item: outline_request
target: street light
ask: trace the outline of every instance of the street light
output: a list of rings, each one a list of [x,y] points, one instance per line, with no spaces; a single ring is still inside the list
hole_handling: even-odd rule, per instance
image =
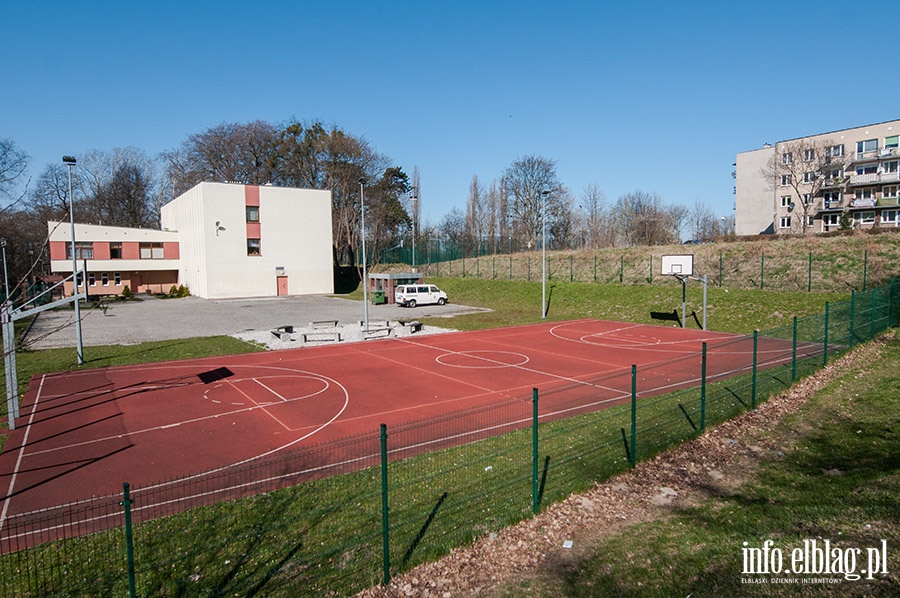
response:
[[[76,157],[66,155],[62,159],[63,163],[68,167],[68,189],[69,209],[71,232],[71,243],[73,275],[73,291],[76,332],[76,343],[77,363],[80,365],[84,363],[80,309],[80,305],[78,295],[78,280],[75,227],[73,212],[72,179],[72,169],[76,164]]]
[[[546,220],[546,198],[550,193],[549,189],[541,191],[542,209],[542,315],[542,319],[546,317],[547,310],[546,289],[547,269],[546,246],[547,235]]]
[[[416,194],[417,190],[416,186],[411,188],[413,193],[410,198],[413,213],[412,238],[412,268],[413,272],[416,272],[416,237],[417,205],[418,197]]]
[[[9,291],[7,269],[6,251],[7,239],[3,238],[0,238],[0,248],[2,248],[2,255],[4,278],[4,303],[7,303],[9,300]]]
[[[361,223],[360,232],[362,240],[362,246],[363,270],[362,270],[364,302],[364,335],[369,331],[367,288],[367,259],[365,237],[365,221],[364,198],[364,190],[365,178],[359,178],[360,192],[360,203]]]

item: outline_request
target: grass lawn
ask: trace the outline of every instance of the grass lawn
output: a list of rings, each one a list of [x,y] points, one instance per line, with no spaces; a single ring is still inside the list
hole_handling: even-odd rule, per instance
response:
[[[859,360],[846,372],[811,397],[797,412],[788,415],[770,429],[763,429],[739,441],[758,448],[760,459],[748,468],[750,478],[727,492],[712,492],[695,503],[650,522],[634,525],[594,543],[582,557],[559,568],[546,567],[535,577],[505,586],[497,595],[563,596],[737,596],[741,595],[900,596],[900,519],[896,503],[900,490],[900,335],[889,335],[876,361]],[[880,548],[885,540],[888,554],[887,572],[871,580],[838,574],[839,584],[819,583],[806,586],[742,583],[742,578],[815,578],[827,575],[742,575],[744,545],[760,549],[768,539],[784,553],[784,569],[790,569],[793,550],[814,539],[821,548],[825,540],[842,549],[862,548],[855,564],[843,559],[843,569],[859,573],[868,566],[867,548]]]

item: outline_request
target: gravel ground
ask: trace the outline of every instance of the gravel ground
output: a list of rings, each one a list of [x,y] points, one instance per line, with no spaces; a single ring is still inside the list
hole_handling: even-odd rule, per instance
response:
[[[82,309],[82,337],[84,346],[136,344],[142,342],[217,335],[230,335],[267,344],[272,348],[303,346],[302,333],[313,331],[312,322],[337,321],[341,328],[314,327],[317,332],[340,331],[342,341],[362,340],[362,327],[360,323],[364,318],[364,303],[358,301],[326,296],[302,296],[233,300],[207,300],[195,297],[176,299],[161,299],[151,296],[142,296],[140,301],[114,302],[104,311],[98,308]],[[371,329],[384,329],[389,320],[391,336],[401,336],[409,333],[408,327],[400,326],[398,320],[416,320],[427,317],[446,317],[475,312],[482,309],[452,304],[405,308],[394,305],[370,305],[367,310]],[[37,349],[75,346],[74,310],[50,310],[38,316],[25,341],[28,348]],[[283,326],[294,326],[293,341],[279,341],[270,331]],[[436,327],[423,327],[422,333],[446,331]],[[369,336],[383,336],[385,332],[376,332]]]

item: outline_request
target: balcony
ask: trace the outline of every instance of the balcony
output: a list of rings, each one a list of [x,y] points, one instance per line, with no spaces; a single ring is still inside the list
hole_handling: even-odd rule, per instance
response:
[[[896,172],[888,172],[886,173],[854,174],[850,176],[850,180],[849,182],[851,186],[858,185],[868,185],[887,182],[893,182],[900,181],[900,173]]]
[[[900,205],[900,198],[896,197],[883,197],[878,199],[877,206],[896,206]]]
[[[855,153],[855,157],[854,162],[867,162],[894,157],[900,156],[900,148],[894,147],[887,147],[885,148],[880,148],[875,150]]]

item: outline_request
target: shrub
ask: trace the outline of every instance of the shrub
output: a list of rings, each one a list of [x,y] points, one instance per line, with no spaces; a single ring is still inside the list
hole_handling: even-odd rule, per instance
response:
[[[122,297],[126,299],[127,299],[131,298],[133,294],[129,286],[127,285],[123,288],[122,293]]]

